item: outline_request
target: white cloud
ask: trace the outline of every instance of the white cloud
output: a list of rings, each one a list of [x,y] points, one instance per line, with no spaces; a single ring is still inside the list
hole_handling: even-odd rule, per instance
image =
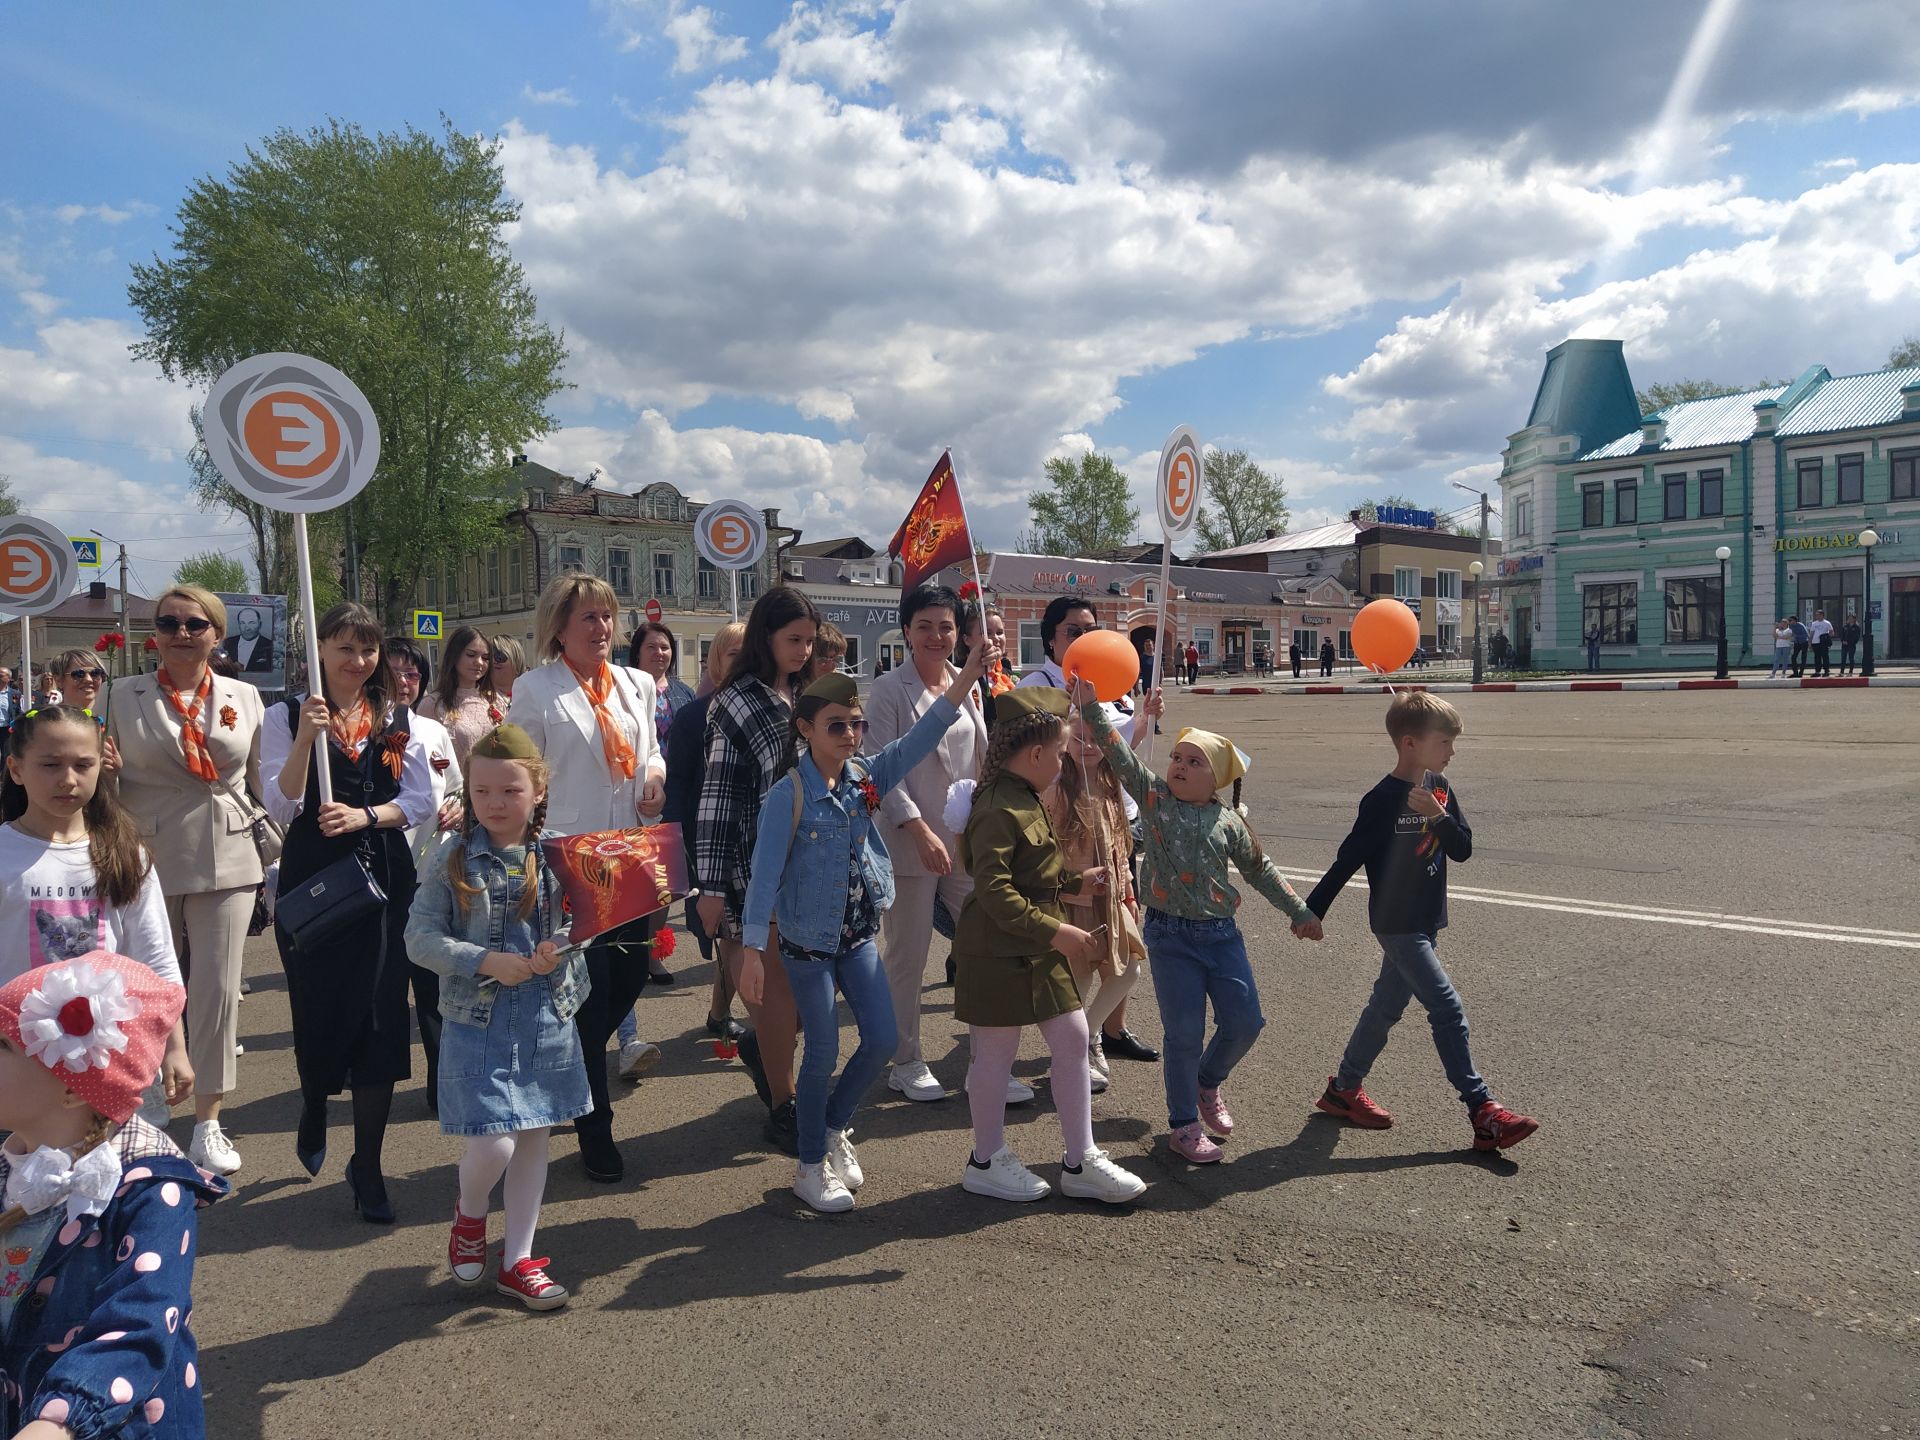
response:
[[[529,83],[523,83],[521,94],[524,98],[536,105],[556,105],[566,107],[575,107],[578,102],[571,92],[569,87],[563,86],[547,89],[536,89]]]
[[[100,204],[89,206],[70,203],[55,208],[53,214],[61,223],[70,225],[84,219],[90,219],[111,225],[121,224],[136,215],[151,210],[150,206],[137,203],[121,208]]]
[[[1850,171],[1858,168],[1858,159],[1853,156],[1838,156],[1817,162],[1816,169],[1821,170],[1846,170]]]
[[[682,8],[677,0],[663,28],[663,33],[675,46],[674,72],[684,74],[701,73],[736,61],[745,56],[747,46],[744,37],[722,34],[716,27],[715,13],[703,4]]]
[[[0,427],[10,431],[105,442],[138,449],[154,460],[178,460],[192,445],[188,392],[165,381],[151,365],[133,360],[127,348],[139,335],[123,321],[97,318],[49,319],[35,329],[35,348],[0,347],[0,390],[9,400]],[[21,296],[34,313],[50,315],[59,302],[38,292]]]

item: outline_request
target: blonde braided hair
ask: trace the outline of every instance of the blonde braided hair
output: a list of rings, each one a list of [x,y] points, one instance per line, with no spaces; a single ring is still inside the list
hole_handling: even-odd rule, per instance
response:
[[[94,1111],[92,1122],[81,1141],[72,1152],[76,1162],[109,1139],[117,1127],[106,1117]],[[6,1234],[28,1218],[28,1213],[22,1206],[13,1206],[0,1213],[0,1235]]]
[[[979,787],[983,788],[997,778],[1009,758],[1034,745],[1050,743],[1064,732],[1064,720],[1058,716],[1041,710],[997,723],[991,730],[978,782]]]

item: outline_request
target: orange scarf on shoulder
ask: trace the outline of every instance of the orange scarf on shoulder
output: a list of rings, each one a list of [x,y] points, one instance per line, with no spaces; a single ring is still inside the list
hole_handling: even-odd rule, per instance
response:
[[[332,714],[329,723],[329,730],[334,741],[350,761],[357,761],[372,731],[373,716],[366,700],[362,698],[346,711],[337,711]]]
[[[195,777],[210,785],[219,781],[218,769],[207,747],[207,731],[203,713],[210,703],[212,673],[206,671],[189,704],[183,697],[163,667],[158,673],[159,684],[164,697],[179,717],[185,766]]]
[[[611,774],[630,780],[636,775],[637,755],[609,704],[613,688],[612,668],[603,661],[593,676],[582,674],[569,659],[566,663],[592,705],[602,740],[603,752]]]

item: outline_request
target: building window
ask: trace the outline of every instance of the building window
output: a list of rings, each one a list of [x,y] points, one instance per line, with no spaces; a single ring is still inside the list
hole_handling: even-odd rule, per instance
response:
[[[1598,630],[1600,643],[1612,645],[1637,645],[1637,582],[1588,584],[1583,591],[1583,638]]]
[[[1896,454],[1891,457],[1891,487],[1890,498],[1895,500],[1920,498],[1920,452],[1909,452],[1902,454]]]
[[[437,605],[440,585],[438,571],[430,568],[423,577],[423,599],[426,607],[431,608]]]
[[[1824,610],[1827,619],[1837,625],[1846,617],[1860,615],[1862,608],[1863,570],[1801,571],[1797,577],[1798,613],[1803,621],[1811,621],[1816,610]]]
[[[1699,511],[1701,518],[1723,516],[1724,494],[1723,471],[1714,470],[1699,472]]]
[[[1317,659],[1318,649],[1318,639],[1316,630],[1305,628],[1297,628],[1292,631],[1291,643],[1299,648],[1304,659]]]
[[[1637,511],[1637,497],[1638,481],[1623,480],[1615,483],[1615,524],[1620,525],[1638,524]]]
[[[1202,663],[1208,663],[1212,658],[1215,635],[1215,628],[1211,626],[1195,626],[1193,633],[1195,648],[1199,651]]]
[[[1797,468],[1798,482],[1798,508],[1818,508],[1822,502],[1822,488],[1823,468],[1820,459],[1799,460]]]
[[[703,557],[697,557],[697,575],[698,595],[701,600],[717,600],[720,594],[719,570]]]
[[[1864,457],[1857,453],[1837,457],[1837,505],[1855,505],[1863,503],[1864,479]]]
[[[1144,594],[1143,603],[1151,605],[1157,603],[1157,582],[1148,582],[1144,588]]]
[[[847,648],[843,663],[844,667],[851,671],[857,671],[861,662],[860,645],[860,637],[856,634],[846,634],[846,640]]]
[[[1435,599],[1458,601],[1462,599],[1462,571],[1442,569],[1436,572],[1436,580]]]
[[[1667,644],[1703,642],[1717,638],[1722,608],[1721,581],[1716,576],[1668,580],[1665,584],[1665,635]]]
[[[447,567],[445,588],[446,600],[449,605],[456,605],[459,601],[459,562],[454,562]]]
[[[632,562],[630,549],[623,547],[609,547],[606,553],[606,577],[616,594],[623,597],[630,596],[633,592]]]
[[[583,546],[562,544],[558,547],[559,567],[562,572],[585,571]]]
[[[1668,521],[1685,520],[1687,516],[1687,477],[1683,474],[1665,476],[1663,480],[1664,496],[1663,519]]]
[[[516,539],[511,545],[508,552],[509,564],[509,593],[517,595],[524,591],[524,558],[522,546]]]
[[[1420,595],[1420,573],[1417,567],[1396,567],[1394,571],[1394,597],[1403,600],[1417,600]]]
[[[1604,487],[1597,484],[1582,486],[1582,528],[1592,528],[1604,525]]]
[[[760,589],[760,577],[757,571],[751,568],[738,570],[739,590],[740,600],[744,603],[757,599]]]
[[[1045,662],[1045,652],[1040,633],[1040,624],[1039,620],[1023,621],[1019,623],[1018,635],[1019,665],[1023,670],[1037,667]]]
[[[1517,539],[1530,538],[1533,532],[1533,503],[1530,497],[1515,500],[1513,507],[1513,536]]]
[[[498,599],[500,592],[500,553],[498,545],[490,547],[486,558],[487,574],[487,599]]]
[[[674,578],[674,557],[672,551],[654,551],[652,558],[653,580],[653,594],[657,596],[670,596],[675,593]]]
[[[1444,654],[1448,652],[1457,652],[1459,641],[1459,628],[1457,624],[1440,623],[1436,627],[1436,642],[1438,650]]]
[[[1350,660],[1354,659],[1351,643],[1351,631],[1343,629],[1338,632],[1338,649],[1339,657],[1344,660]]]

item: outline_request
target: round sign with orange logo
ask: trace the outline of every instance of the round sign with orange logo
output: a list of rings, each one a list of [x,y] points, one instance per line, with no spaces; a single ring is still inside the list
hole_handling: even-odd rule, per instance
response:
[[[67,599],[73,588],[78,567],[73,547],[65,533],[49,524],[24,514],[0,518],[0,610],[15,615],[39,615],[51,610]]]
[[[221,474],[236,490],[272,510],[289,513],[320,513],[345,504],[369,484],[380,457],[377,419],[363,392],[340,370],[307,356],[278,352],[253,356],[234,365],[214,383],[204,411],[207,451]]]
[[[765,550],[767,538],[764,515],[757,509],[737,500],[720,500],[704,505],[694,523],[694,537],[697,550],[711,564],[720,569],[745,569],[758,562]]]
[[[1160,460],[1156,490],[1159,515],[1164,539],[1169,542],[1184,538],[1194,526],[1201,499],[1203,468],[1199,441],[1191,427],[1183,425],[1176,428],[1165,443]]]

